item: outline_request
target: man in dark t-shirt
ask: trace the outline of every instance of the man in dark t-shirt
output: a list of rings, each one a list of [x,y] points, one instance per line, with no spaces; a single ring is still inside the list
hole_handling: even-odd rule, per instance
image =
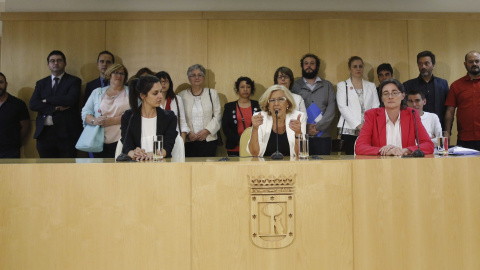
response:
[[[0,72],[0,158],[20,158],[20,149],[23,142],[28,134],[30,127],[30,122],[29,113],[25,103],[21,100],[7,93],[7,81],[5,75]]]

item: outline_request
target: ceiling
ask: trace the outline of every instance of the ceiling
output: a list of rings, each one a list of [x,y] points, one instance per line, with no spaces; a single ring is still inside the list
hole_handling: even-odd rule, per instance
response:
[[[402,12],[480,12],[480,0],[424,0],[174,0],[176,1],[168,0],[0,0],[0,6],[5,2],[5,12],[90,12],[94,11],[98,12],[139,11],[344,11]]]

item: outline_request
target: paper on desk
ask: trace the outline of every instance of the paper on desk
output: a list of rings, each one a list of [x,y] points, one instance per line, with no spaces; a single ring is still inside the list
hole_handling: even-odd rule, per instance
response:
[[[475,150],[473,149],[465,148],[458,146],[454,146],[456,147],[453,147],[448,150],[449,154],[456,155],[472,155],[479,154],[480,152],[480,151]]]

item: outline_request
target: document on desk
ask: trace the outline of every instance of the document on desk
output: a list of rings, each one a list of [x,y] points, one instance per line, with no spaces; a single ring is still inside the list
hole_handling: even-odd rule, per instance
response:
[[[475,155],[480,153],[480,151],[479,151],[472,149],[462,147],[458,146],[456,146],[449,149],[448,148],[449,155]]]
[[[323,113],[318,106],[314,103],[312,103],[307,109],[307,123],[310,124],[315,124],[319,122],[323,117]],[[319,131],[317,135],[315,136],[320,137],[323,133],[323,131]]]

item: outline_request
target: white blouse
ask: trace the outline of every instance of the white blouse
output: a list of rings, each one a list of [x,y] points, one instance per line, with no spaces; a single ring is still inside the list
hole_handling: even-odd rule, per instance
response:
[[[146,118],[142,116],[141,133],[141,149],[144,149],[146,153],[147,152],[153,152],[153,136],[156,135],[156,131],[157,117],[151,118]]]

